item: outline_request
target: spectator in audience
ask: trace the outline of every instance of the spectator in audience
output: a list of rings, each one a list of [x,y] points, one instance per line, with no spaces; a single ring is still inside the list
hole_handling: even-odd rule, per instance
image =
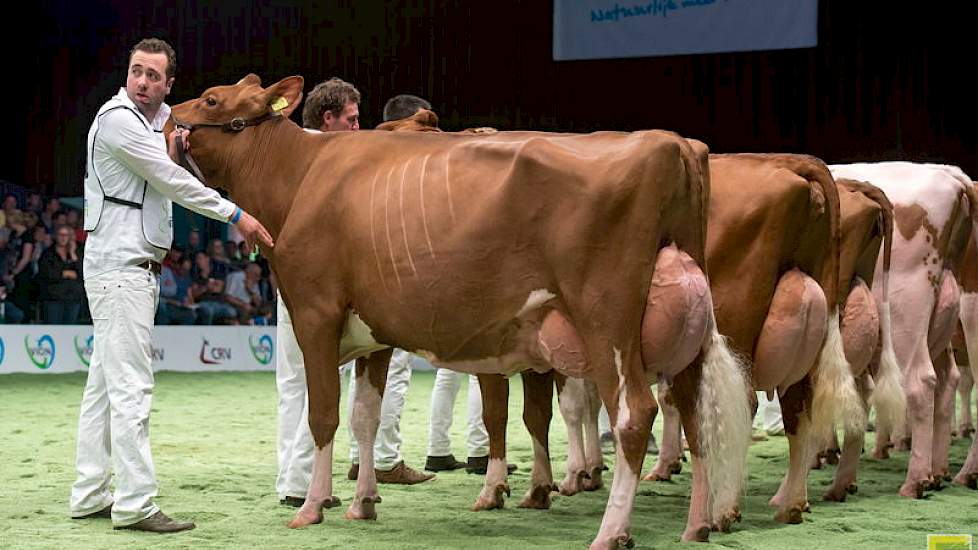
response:
[[[32,320],[31,309],[31,288],[33,281],[33,275],[31,263],[33,258],[34,244],[32,232],[27,229],[23,213],[19,211],[7,212],[7,222],[11,232],[9,239],[11,248],[15,251],[16,257],[14,264],[5,279],[6,286],[11,295],[11,299],[24,314],[27,321]],[[4,203],[5,211],[7,199]]]
[[[12,213],[21,211],[18,208],[18,201],[16,196],[12,194],[8,193],[4,197],[2,204],[2,208],[6,216],[9,217]]]
[[[160,301],[156,316],[156,325],[193,325],[197,318],[191,295],[192,280],[190,274],[192,263],[189,257],[185,257],[172,260],[174,248],[164,260],[161,271],[160,282]]]
[[[201,243],[201,236],[198,229],[191,229],[188,235],[188,240],[186,250],[188,255],[194,255],[199,252],[203,251],[203,247]]]
[[[56,228],[67,224],[67,215],[65,211],[57,211],[52,217],[53,223],[53,227]],[[53,231],[53,229],[50,230]]]
[[[74,324],[78,322],[82,301],[86,299],[82,278],[82,251],[75,241],[73,229],[63,224],[55,230],[55,243],[43,253],[39,262],[39,270],[38,274],[40,294],[44,322],[50,324]]]
[[[54,214],[62,209],[59,199],[56,197],[52,197],[46,205],[40,217],[42,223],[50,230],[54,227]]]
[[[54,238],[47,231],[43,224],[38,223],[32,230],[32,234],[35,245],[32,258],[33,273],[38,273],[37,265],[43,252],[49,248],[54,244]]]
[[[173,245],[169,250],[161,263],[163,267],[169,267],[174,272],[179,265],[183,257],[183,248],[178,245]]]
[[[212,271],[212,264],[211,259],[206,252],[199,251],[194,254],[194,260],[191,275],[195,283],[200,280],[205,280],[211,277]]]
[[[264,316],[267,312],[261,278],[261,267],[255,263],[249,263],[244,270],[235,271],[227,276],[227,286],[225,292],[227,301],[238,310],[240,323],[245,324],[252,324],[253,318]]]
[[[242,255],[236,242],[230,239],[224,242],[224,250],[226,251],[232,270],[244,270],[249,262],[248,255]]]
[[[0,282],[0,324],[18,324],[24,322],[24,313],[19,307],[10,300],[7,291],[6,283]]]
[[[229,304],[224,293],[225,280],[212,277],[205,278],[198,278],[194,281],[192,292],[193,298],[197,306],[198,320],[202,325],[221,324],[237,324],[237,310]]]
[[[82,245],[87,237],[87,232],[84,231],[83,226],[81,213],[75,209],[69,209],[66,214],[66,222],[68,226],[72,228],[75,233],[75,241]]]
[[[226,279],[227,275],[233,270],[229,259],[225,251],[223,242],[218,237],[210,240],[206,251],[211,260],[212,276],[221,279]]]
[[[34,191],[30,191],[27,196],[27,202],[25,207],[25,211],[33,212],[37,215],[39,220],[43,210],[43,201],[40,193]]]

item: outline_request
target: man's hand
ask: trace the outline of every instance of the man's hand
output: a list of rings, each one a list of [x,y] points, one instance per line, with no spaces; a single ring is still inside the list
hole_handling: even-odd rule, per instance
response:
[[[167,137],[168,149],[168,153],[172,160],[179,164],[181,151],[177,147],[176,141],[177,135],[182,138],[183,152],[190,151],[189,136],[189,130],[177,128],[170,133]]]
[[[263,225],[256,219],[248,213],[242,210],[240,218],[235,225],[244,238],[248,249],[253,251],[257,243],[261,243],[269,248],[273,248],[274,244],[271,235]]]

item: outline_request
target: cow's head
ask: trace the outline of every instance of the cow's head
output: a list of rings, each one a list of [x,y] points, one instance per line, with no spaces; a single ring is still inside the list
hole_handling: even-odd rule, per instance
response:
[[[198,98],[187,101],[173,107],[165,129],[167,135],[176,126],[187,128],[193,133],[190,137],[192,160],[185,159],[181,164],[199,164],[198,177],[208,177],[220,167],[226,166],[236,149],[246,147],[249,141],[235,138],[267,122],[287,118],[301,101],[304,81],[301,76],[288,77],[264,89],[257,75],[249,74],[234,85],[217,86],[209,88]],[[195,171],[195,166],[187,166]]]

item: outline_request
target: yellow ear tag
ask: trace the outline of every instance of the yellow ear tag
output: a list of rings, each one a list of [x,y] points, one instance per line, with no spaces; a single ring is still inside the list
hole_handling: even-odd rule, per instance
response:
[[[271,103],[271,107],[273,111],[280,111],[289,106],[288,101],[283,97],[280,96]]]

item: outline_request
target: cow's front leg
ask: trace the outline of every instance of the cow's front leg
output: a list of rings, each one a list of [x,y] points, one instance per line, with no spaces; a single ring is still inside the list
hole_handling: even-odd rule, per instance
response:
[[[360,465],[355,496],[345,515],[346,519],[376,519],[375,505],[382,500],[378,493],[373,450],[380,418],[381,407],[389,363],[392,355],[391,350],[383,350],[357,360],[355,370],[356,382],[356,395],[350,396],[353,401],[350,423],[360,451],[359,460]]]
[[[552,372],[541,374],[534,371],[524,371],[522,375],[524,396],[524,406],[523,421],[531,436],[534,452],[534,461],[531,477],[531,485],[524,498],[518,506],[524,508],[549,509],[551,502],[550,493],[556,489],[553,479],[549,450],[549,430],[552,414],[553,388],[554,384]]]
[[[651,425],[658,408],[636,353],[631,356],[614,348],[613,363],[603,365],[608,375],[596,380],[603,403],[608,411],[616,441],[616,455],[615,468],[609,496],[599,532],[591,545],[592,550],[616,548],[620,546],[630,547],[633,543],[630,533],[630,519],[647,446]]]
[[[332,455],[335,433],[339,423],[340,378],[338,366],[338,345],[339,323],[322,322],[322,312],[310,308],[294,311],[290,308],[298,341],[305,357],[308,393],[309,423],[315,445],[313,471],[305,502],[288,525],[292,529],[322,522],[322,509],[338,506],[339,500],[332,492]],[[335,319],[341,318],[338,311]]]
[[[489,462],[482,491],[472,507],[474,511],[502,508],[504,504],[504,495],[510,495],[510,489],[507,483],[506,440],[505,435],[508,416],[508,404],[509,384],[507,379],[501,375],[487,374],[479,374],[478,378],[483,401],[483,419],[489,438]]]

